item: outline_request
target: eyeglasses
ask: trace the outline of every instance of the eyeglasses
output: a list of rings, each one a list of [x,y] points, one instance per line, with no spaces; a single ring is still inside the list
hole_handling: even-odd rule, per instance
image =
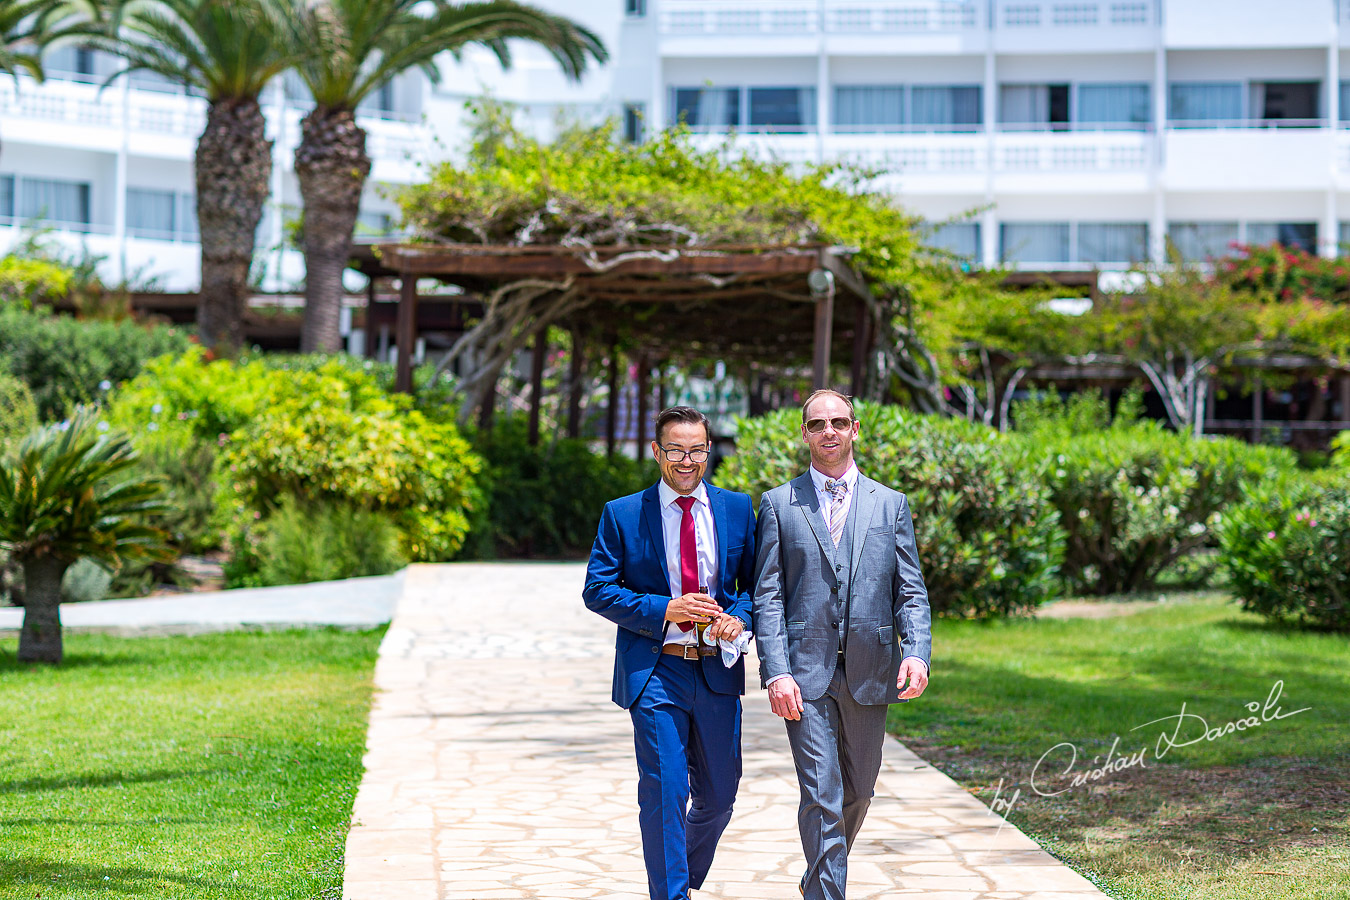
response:
[[[851,430],[854,420],[846,417],[836,417],[830,419],[816,418],[805,421],[805,428],[809,433],[818,434],[824,431],[827,423],[837,432],[842,432]]]
[[[699,449],[688,451],[681,449],[670,449],[663,447],[659,447],[665,455],[668,461],[675,463],[684,462],[686,458],[695,463],[704,463],[708,458],[710,452],[706,449]]]

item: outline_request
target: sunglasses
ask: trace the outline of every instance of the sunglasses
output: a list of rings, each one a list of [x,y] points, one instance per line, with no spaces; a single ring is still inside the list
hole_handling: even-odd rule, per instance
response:
[[[854,420],[846,417],[836,417],[831,419],[815,418],[808,420],[804,423],[808,433],[818,434],[824,431],[827,423],[837,432],[842,432],[851,430]]]

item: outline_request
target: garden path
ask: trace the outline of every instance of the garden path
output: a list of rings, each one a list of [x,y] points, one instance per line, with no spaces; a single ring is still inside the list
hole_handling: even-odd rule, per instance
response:
[[[495,900],[499,898],[646,898],[637,824],[631,726],[627,715],[609,701],[613,651],[613,627],[585,609],[580,599],[584,568],[581,564],[484,564],[413,566],[405,572],[402,596],[380,651],[365,766],[346,847],[345,900]],[[849,898],[920,896],[928,900],[1092,900],[1106,896],[895,739],[888,739],[876,798],[850,858]],[[797,882],[804,867],[795,824],[797,789],[783,726],[771,715],[764,695],[752,683],[744,711],[744,774],[734,814],[700,898],[798,898]]]

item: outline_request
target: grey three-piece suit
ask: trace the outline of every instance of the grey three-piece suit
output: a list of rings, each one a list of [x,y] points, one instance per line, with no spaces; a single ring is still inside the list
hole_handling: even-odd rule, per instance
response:
[[[787,731],[801,786],[799,826],[808,867],[802,885],[806,900],[843,900],[846,882],[847,855],[870,803],[881,761],[888,703],[897,702],[896,678],[903,656],[916,656],[929,663],[931,642],[929,601],[920,569],[908,499],[902,494],[859,474],[841,539],[836,549],[809,472],[764,494],[759,514],[754,612],[763,683],[781,674],[792,674],[800,689],[805,707],[800,721],[787,720]]]

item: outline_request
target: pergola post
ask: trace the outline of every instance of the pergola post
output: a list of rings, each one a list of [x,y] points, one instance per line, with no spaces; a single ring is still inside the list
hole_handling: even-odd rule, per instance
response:
[[[417,278],[405,270],[400,275],[400,296],[397,314],[396,341],[398,352],[395,389],[399,392],[413,394],[412,361],[414,351],[417,295]]]
[[[487,433],[492,430],[495,414],[495,409],[497,398],[497,382],[500,375],[500,367],[494,369],[487,381],[479,410],[478,426],[481,432]]]
[[[376,345],[374,331],[374,317],[376,298],[376,280],[374,276],[368,276],[367,295],[367,303],[364,320],[364,355],[366,359],[374,359],[376,355]]]
[[[650,368],[644,353],[637,358],[637,412],[635,458],[639,463],[643,459],[645,450],[644,446],[647,442],[646,428],[649,409],[651,388],[650,381]]]
[[[609,394],[606,413],[606,451],[607,457],[612,458],[616,452],[617,444],[617,413],[619,394],[619,373],[617,341],[611,337],[609,352],[608,373]]]
[[[528,442],[530,446],[537,446],[540,438],[540,423],[545,355],[548,349],[547,326],[543,326],[536,332],[531,361],[531,400],[529,412]]]
[[[832,287],[816,298],[815,309],[813,369],[813,388],[819,390],[828,387],[833,318],[834,292]]]
[[[582,392],[582,380],[584,372],[584,337],[581,327],[574,326],[571,330],[571,349],[569,367],[569,387],[566,431],[568,438],[580,438],[580,427]]]

